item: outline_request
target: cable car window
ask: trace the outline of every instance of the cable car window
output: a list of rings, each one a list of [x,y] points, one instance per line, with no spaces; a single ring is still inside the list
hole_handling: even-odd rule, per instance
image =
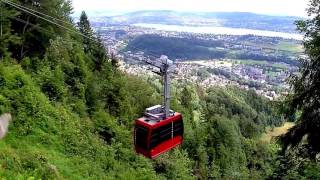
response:
[[[172,124],[170,123],[162,127],[156,129],[152,131],[151,141],[150,146],[150,148],[154,148],[155,147],[159,144],[171,138],[172,134]],[[183,124],[182,120],[178,120],[180,121],[175,121],[173,124],[173,136],[183,135]]]
[[[181,135],[183,135],[184,130],[183,121],[181,120],[177,121],[175,121],[173,127],[174,125],[174,133],[173,131],[174,136]]]
[[[152,133],[151,139],[150,148],[154,148],[155,147],[159,144],[171,138],[172,132],[172,124],[170,123],[166,125],[153,130]]]
[[[137,146],[146,150],[148,150],[148,129],[142,126],[138,126],[138,124],[135,129],[135,142],[136,146]]]

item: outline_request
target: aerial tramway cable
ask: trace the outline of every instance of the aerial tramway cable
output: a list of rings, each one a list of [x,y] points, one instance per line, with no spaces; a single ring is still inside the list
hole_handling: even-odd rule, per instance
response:
[[[72,23],[49,15],[35,10],[30,8],[24,7],[18,4],[11,1],[4,0],[0,0],[0,2],[2,2],[16,8],[17,9],[46,21],[59,27],[69,31],[70,32],[75,33],[82,36],[82,37],[87,38],[94,41],[97,41],[97,39],[92,38],[81,33],[82,32],[77,31],[65,26],[51,20],[59,21],[60,22],[74,26],[73,25]],[[153,53],[148,52],[147,57],[148,59],[152,58],[154,59],[158,58],[159,55],[157,55]],[[275,50],[279,52],[288,52],[292,53],[294,52],[283,50],[276,49],[265,47],[267,48],[262,47],[262,48],[271,50]],[[120,41],[113,39],[111,39],[118,43],[126,46],[127,44],[121,41]],[[130,45],[131,48],[138,51],[143,51],[143,50],[134,46]],[[296,54],[301,54],[299,53],[293,53]],[[52,20],[49,19],[47,18],[51,18]],[[229,43],[227,44],[231,44],[233,43]],[[42,28],[43,30],[45,29],[43,28]],[[1,24],[2,26],[2,21]]]
[[[64,22],[62,23],[73,25],[72,23],[56,18],[41,12],[34,10],[30,8],[27,8],[12,2],[13,1],[0,0],[0,1],[17,9],[24,12],[32,15],[46,21],[59,27],[69,31],[70,32],[78,34],[85,38],[87,38],[94,41],[97,41],[97,39],[94,39],[70,28],[55,22],[47,18],[48,17],[53,19],[57,21]],[[158,58],[157,55],[155,55],[151,53],[150,52],[147,56],[150,60],[150,58],[154,58],[154,59]],[[47,32],[52,33],[39,26],[33,25],[31,26],[38,28],[39,28]],[[12,18],[20,22],[25,23],[27,22],[19,18]],[[123,45],[127,45],[126,43],[113,39],[115,41]],[[130,48],[140,51],[142,50],[136,47],[132,46]],[[29,24],[31,25],[30,22]],[[44,16],[46,17],[43,17]]]
[[[74,24],[70,22],[57,18],[41,12],[35,10],[31,8],[25,7],[16,3],[12,2],[13,1],[2,0],[2,1],[13,4],[14,5],[19,6],[19,7],[33,12],[47,17],[52,19],[56,21],[60,21],[60,22],[68,24],[73,26]]]
[[[91,37],[89,37],[79,32],[64,26],[57,23],[53,21],[36,14],[26,9],[20,7],[16,5],[11,2],[3,0],[0,0],[3,2],[20,10],[27,13],[39,18],[43,20],[53,24],[59,27],[74,33],[78,34],[87,38],[91,39]]]

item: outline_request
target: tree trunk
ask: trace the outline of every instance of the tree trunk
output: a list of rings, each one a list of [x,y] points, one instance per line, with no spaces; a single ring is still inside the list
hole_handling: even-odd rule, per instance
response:
[[[24,42],[22,42],[20,53],[20,60],[23,59],[24,53],[25,55],[24,50]],[[24,35],[29,24],[30,16],[28,16],[27,21],[27,22],[23,28],[22,35]]]

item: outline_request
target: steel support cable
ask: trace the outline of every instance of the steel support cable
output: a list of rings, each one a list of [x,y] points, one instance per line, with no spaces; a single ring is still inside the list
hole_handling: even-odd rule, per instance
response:
[[[41,26],[34,24],[33,24],[29,22],[29,23],[26,21],[22,19],[15,17],[10,17],[10,18],[22,23],[27,24],[32,27],[38,29],[39,29],[53,35],[55,35],[53,32],[49,31],[46,29],[41,27]],[[132,60],[138,61],[142,62],[140,60],[136,58],[132,58]],[[74,42],[65,40],[64,38],[63,41],[71,43],[75,43]],[[144,60],[143,62],[145,62]]]
[[[51,16],[41,12],[28,8],[22,6],[17,4],[10,1],[4,0],[0,0],[0,1],[14,7],[25,12],[35,16],[46,21],[69,31],[80,35],[91,40],[96,41],[98,41],[97,40],[83,34],[82,33],[69,28],[55,22],[39,15],[35,14],[36,13],[40,14],[44,16],[49,17],[58,21],[68,24],[73,25],[72,23],[68,22],[62,20]],[[266,48],[270,50],[275,50],[281,52],[289,52],[295,54],[302,54],[300,53],[296,53],[288,51],[270,48]],[[153,53],[147,53],[150,54],[146,56],[149,58],[158,58],[158,55],[156,55]],[[132,49],[139,51],[143,51],[143,50],[134,46],[131,46]],[[113,39],[111,39],[123,45],[127,45],[127,44],[117,40]],[[231,44],[233,43],[229,43],[227,44]]]
[[[2,0],[1,1],[3,2],[24,12],[32,15],[41,19],[57,26],[64,29],[77,34],[89,39],[94,40],[96,39],[92,39],[92,38],[85,35],[81,33],[70,28],[64,26],[53,21],[36,14],[25,9],[10,3],[11,2],[9,2]]]
[[[56,34],[46,29],[41,27],[41,26],[31,23],[19,18],[15,17],[10,17],[10,19],[13,19],[24,24],[27,24],[33,28],[41,30],[52,35],[56,35]],[[72,43],[74,42],[70,41],[63,39],[63,41]]]
[[[15,17],[11,17],[11,19],[13,19],[17,21],[22,23],[27,24],[32,27],[38,29],[42,30],[50,34],[55,35],[54,33],[49,31],[44,28],[40,27],[40,26],[35,24],[29,23],[26,21],[22,19]],[[75,43],[74,42],[65,40],[64,38],[63,41],[71,43]],[[139,60],[135,58],[131,58],[134,59],[132,60],[139,61]]]
[[[13,5],[20,6],[18,7],[23,8],[27,10],[31,11],[35,13],[37,13],[44,16],[48,17],[54,20],[59,21],[63,23],[65,23],[73,26],[75,24],[70,23],[72,22],[65,21],[55,17],[49,15],[35,10],[31,8],[25,7],[16,3],[12,2],[13,1],[2,0],[2,1],[13,4]]]
[[[34,12],[32,12],[25,7],[21,6],[20,6],[9,1],[4,0],[0,0],[1,1],[20,10],[30,14],[46,21],[60,27],[61,28],[65,29],[72,32],[80,35],[91,40],[96,41],[98,41],[97,40],[87,36],[83,34],[82,33],[71,29],[46,18],[39,15],[38,14],[41,14],[47,16],[50,16],[43,13],[39,12],[35,10],[31,10]],[[149,53],[148,58],[158,58],[158,56],[152,53]],[[127,45],[127,44],[114,39],[113,40],[118,42],[116,43],[119,43],[123,45]],[[132,46],[130,47],[138,51],[142,51],[142,50],[136,47]],[[67,23],[69,22],[65,22],[63,23]],[[61,21],[63,22],[64,21],[60,20]],[[37,14],[34,13],[39,13]]]

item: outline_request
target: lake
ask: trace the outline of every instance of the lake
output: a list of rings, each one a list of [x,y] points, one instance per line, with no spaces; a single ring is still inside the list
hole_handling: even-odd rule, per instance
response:
[[[198,33],[203,34],[211,34],[238,35],[252,35],[270,37],[279,37],[289,39],[302,40],[303,38],[304,37],[300,34],[294,33],[288,33],[271,31],[263,30],[258,30],[239,28],[216,27],[200,27],[188,26],[172,25],[156,24],[152,24],[141,23],[137,24],[134,24],[134,26],[142,27],[147,28],[151,28],[157,30],[165,31],[180,32]]]

